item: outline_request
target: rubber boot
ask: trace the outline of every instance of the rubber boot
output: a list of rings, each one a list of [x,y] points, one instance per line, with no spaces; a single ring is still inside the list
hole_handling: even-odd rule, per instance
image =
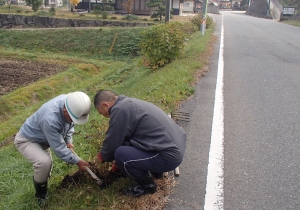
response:
[[[140,179],[136,179],[137,185],[128,188],[124,190],[124,194],[135,197],[139,197],[143,195],[150,194],[151,194],[155,193],[157,189],[157,185],[153,179],[152,178],[150,174],[146,174],[148,175]]]
[[[33,178],[34,186],[34,187],[36,191],[35,197],[37,198],[38,203],[40,207],[43,207],[44,206],[47,199],[48,194],[47,191],[47,187],[48,181],[47,181],[43,183],[40,183],[36,182]]]

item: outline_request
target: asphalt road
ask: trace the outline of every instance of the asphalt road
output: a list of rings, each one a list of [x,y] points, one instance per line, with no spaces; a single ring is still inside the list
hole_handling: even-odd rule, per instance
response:
[[[285,209],[299,209],[300,203],[300,110],[300,37],[300,28],[283,24],[275,21],[248,16],[240,12],[227,11],[219,15],[211,15],[217,24],[215,34],[218,38],[208,72],[197,84],[194,97],[182,105],[181,110],[192,114],[189,124],[181,124],[188,134],[188,140],[185,158],[180,167],[180,177],[176,178],[179,184],[172,197],[167,209],[204,209],[206,192],[206,186],[214,109],[215,93],[218,70],[219,55],[222,19],[224,28],[224,46],[223,50],[224,72],[224,86],[223,90],[224,98],[224,152],[224,162],[223,169],[221,202],[213,208],[205,209],[224,209],[228,210],[243,209],[255,210],[262,209],[274,210]]]

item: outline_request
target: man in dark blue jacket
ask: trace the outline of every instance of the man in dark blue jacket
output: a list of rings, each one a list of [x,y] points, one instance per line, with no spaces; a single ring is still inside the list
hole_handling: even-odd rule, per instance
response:
[[[109,125],[101,150],[98,154],[98,157],[101,162],[111,162],[115,160],[116,167],[135,180],[137,185],[129,188],[124,191],[125,194],[137,197],[147,194],[152,194],[156,192],[157,186],[152,176],[156,178],[162,177],[163,172],[171,171],[178,167],[183,160],[186,144],[186,135],[182,128],[175,123],[163,110],[151,103],[134,98],[130,98],[123,95],[117,95],[113,92],[108,90],[101,90],[94,96],[94,105],[100,114],[106,117],[110,118]]]

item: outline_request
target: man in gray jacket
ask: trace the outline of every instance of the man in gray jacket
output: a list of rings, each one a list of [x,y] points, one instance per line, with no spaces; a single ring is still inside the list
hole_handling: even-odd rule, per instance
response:
[[[72,140],[72,136],[74,132],[74,124],[83,124],[87,122],[92,105],[89,97],[84,93],[79,91],[70,93],[67,95],[63,94],[54,98],[41,106],[34,114],[29,117],[21,127],[18,133],[16,134],[14,143],[18,151],[33,164],[34,170],[33,180],[36,193],[35,195],[41,207],[47,199],[47,186],[52,167],[52,159],[50,147],[59,158],[68,163],[77,165],[81,170],[85,170],[85,166],[90,166],[87,162],[76,157],[69,148],[73,148]]]
[[[117,168],[129,176],[137,182],[138,184],[123,191],[125,194],[137,197],[147,194],[152,194],[156,192],[157,186],[153,178],[161,178],[164,172],[172,171],[179,166],[183,159],[186,146],[186,134],[181,127],[176,124],[163,110],[151,103],[134,98],[130,98],[123,95],[117,96],[114,92],[107,90],[101,90],[94,96],[94,105],[100,114],[106,117],[110,118],[109,125],[101,150],[98,154],[98,159],[102,162],[111,162],[115,159],[115,165],[113,165],[113,169]]]

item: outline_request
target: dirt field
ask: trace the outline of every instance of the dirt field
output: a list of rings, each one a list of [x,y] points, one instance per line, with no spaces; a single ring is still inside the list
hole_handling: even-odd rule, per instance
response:
[[[0,58],[0,97],[6,94],[15,89],[29,84],[37,81],[42,78],[56,74],[64,68],[63,66],[54,65],[52,64],[38,63],[26,61],[14,60]]]

